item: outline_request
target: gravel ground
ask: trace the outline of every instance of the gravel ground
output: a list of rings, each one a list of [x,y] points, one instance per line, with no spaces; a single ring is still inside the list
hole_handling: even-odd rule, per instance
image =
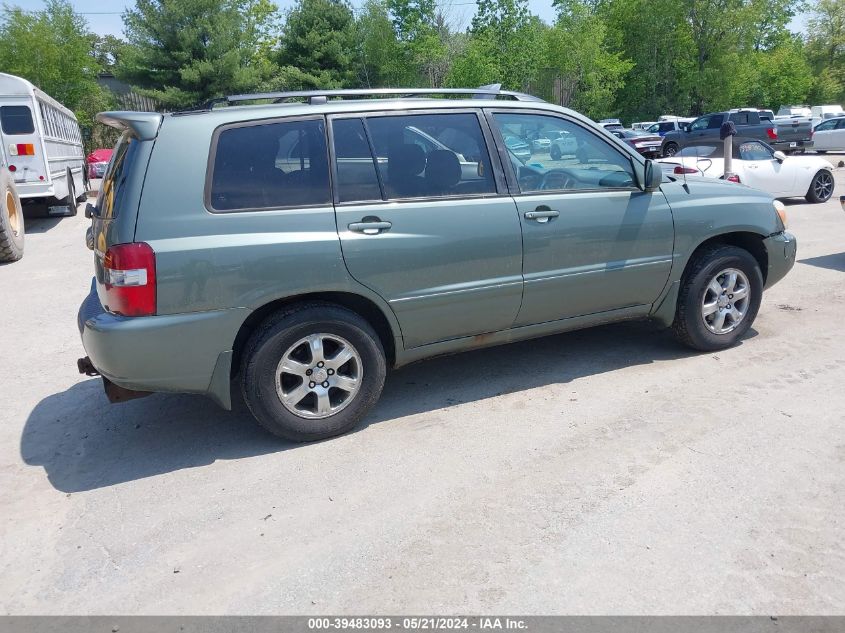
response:
[[[0,294],[4,299],[2,407],[0,417],[0,612],[18,614],[141,614],[438,613],[845,614],[845,425],[845,345],[840,331],[845,305],[845,218],[837,197],[845,191],[845,169],[838,169],[835,198],[823,205],[789,204],[791,229],[799,238],[799,263],[786,279],[767,293],[754,329],[738,347],[716,354],[692,354],[650,324],[621,324],[424,362],[390,374],[381,402],[358,431],[334,440],[304,446],[281,443],[258,428],[240,402],[228,413],[199,396],[159,395],[109,406],[98,380],[78,376],[74,361],[84,354],[75,325],[76,308],[88,289],[93,257],[84,245],[85,217],[30,220],[24,260],[0,268]]]

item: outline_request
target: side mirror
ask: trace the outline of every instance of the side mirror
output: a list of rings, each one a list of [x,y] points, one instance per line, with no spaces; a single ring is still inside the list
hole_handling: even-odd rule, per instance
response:
[[[659,189],[662,183],[663,177],[663,173],[660,165],[651,160],[647,160],[645,165],[644,178],[644,192],[653,192]]]
[[[788,157],[781,151],[775,151],[773,154],[774,159],[778,161],[778,162],[782,162]]]

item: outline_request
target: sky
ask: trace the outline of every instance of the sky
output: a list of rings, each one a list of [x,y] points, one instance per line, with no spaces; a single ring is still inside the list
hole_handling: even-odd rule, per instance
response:
[[[122,36],[122,25],[121,14],[127,6],[134,6],[134,0],[70,0],[76,11],[84,16],[88,23],[90,30],[100,35],[108,34]],[[444,6],[449,6],[455,23],[453,27],[462,31],[469,23],[475,12],[475,2],[468,0],[441,0]],[[546,22],[553,22],[555,15],[551,0],[528,0],[530,10]],[[43,8],[44,4],[43,0],[7,0],[9,5],[15,5],[27,10],[37,10]],[[802,31],[806,26],[806,16],[798,15],[789,26],[792,31]],[[294,0],[274,0],[281,9],[288,9],[294,4]],[[364,0],[352,0],[353,7],[360,7]]]

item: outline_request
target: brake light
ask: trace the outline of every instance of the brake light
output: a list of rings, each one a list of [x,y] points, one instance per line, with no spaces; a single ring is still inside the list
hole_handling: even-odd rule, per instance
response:
[[[678,175],[689,174],[694,174],[699,173],[697,169],[679,165],[674,168],[673,173]]]
[[[773,140],[777,140],[778,136],[776,128],[768,128],[766,131],[769,138],[769,139]]]
[[[727,181],[735,183],[741,183],[740,178],[738,175],[734,174],[730,174],[726,179]]]
[[[16,168],[17,169],[15,165],[9,165],[8,168],[9,171],[12,172],[16,172]]]
[[[155,253],[148,244],[141,242],[115,245],[108,248],[103,260],[104,272],[105,296],[104,307],[112,313],[124,316],[148,316],[156,314],[156,276]]]
[[[10,144],[9,149],[10,155],[15,156],[34,156],[34,144]]]

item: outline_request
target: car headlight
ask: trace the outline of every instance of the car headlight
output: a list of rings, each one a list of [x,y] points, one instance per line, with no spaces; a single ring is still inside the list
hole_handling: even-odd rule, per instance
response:
[[[788,228],[788,219],[785,206],[782,202],[778,200],[773,200],[773,206],[777,214],[784,229]]]

